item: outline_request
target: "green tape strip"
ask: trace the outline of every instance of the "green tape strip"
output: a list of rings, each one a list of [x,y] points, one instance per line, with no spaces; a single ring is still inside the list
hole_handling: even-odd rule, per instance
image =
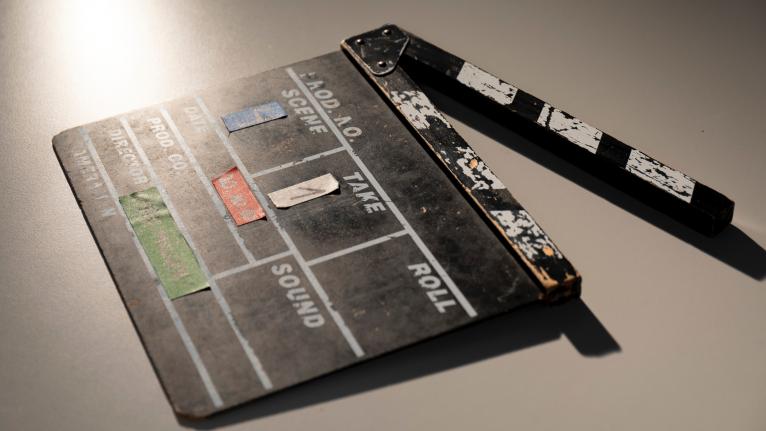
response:
[[[153,187],[146,190],[120,197],[120,202],[138,238],[170,299],[174,299],[204,289],[208,287],[208,282],[187,242],[179,230],[168,209],[163,201],[157,188]]]

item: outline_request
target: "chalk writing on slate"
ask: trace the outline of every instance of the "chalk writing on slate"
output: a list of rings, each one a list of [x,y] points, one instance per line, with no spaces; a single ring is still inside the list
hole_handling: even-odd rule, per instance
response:
[[[269,197],[277,208],[287,208],[328,194],[338,189],[339,185],[338,181],[330,173],[302,182],[280,190],[270,193]]]

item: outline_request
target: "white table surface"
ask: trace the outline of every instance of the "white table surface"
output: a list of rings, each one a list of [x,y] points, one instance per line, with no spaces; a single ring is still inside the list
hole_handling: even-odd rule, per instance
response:
[[[762,108],[766,95],[766,6],[761,2],[486,2],[387,1],[368,2],[167,2],[0,1],[0,173],[3,200],[0,210],[0,430],[160,430],[192,427],[271,430],[461,430],[472,429],[579,430],[766,430],[766,139],[766,120]],[[584,276],[582,301],[557,308],[524,310],[301,386],[202,422],[179,421],[173,414],[54,155],[50,140],[60,130],[190,93],[195,90],[335,50],[342,38],[377,27],[391,21],[465,58],[723,192],[736,202],[733,225],[713,240],[701,236],[548,153],[513,139],[507,131],[468,114],[456,126],[551,236]]]

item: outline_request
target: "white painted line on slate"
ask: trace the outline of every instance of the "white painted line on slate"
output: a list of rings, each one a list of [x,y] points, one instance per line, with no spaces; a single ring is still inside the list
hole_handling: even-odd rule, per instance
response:
[[[215,407],[221,407],[223,402],[198,352],[172,302],[168,297],[162,285],[157,283],[156,288],[186,349],[190,356],[208,394]],[[80,133],[91,156],[110,194],[119,213],[123,219],[134,243],[148,271],[154,279],[159,280],[157,276],[126,215],[119,201],[119,197],[112,181],[105,169],[88,133],[85,128],[80,128]]]
[[[315,292],[319,297],[338,328],[357,357],[365,356],[363,350],[343,319],[333,305],[322,286],[287,232],[279,222],[275,212],[268,203],[269,202],[252,179],[252,177],[234,149],[220,125],[211,114],[201,97],[197,96],[196,101],[206,116],[209,122],[215,129],[220,139],[238,168],[245,178],[256,197],[262,204],[268,218],[275,227],[310,283]]]
[[[265,175],[298,165],[330,155],[340,152],[345,151],[345,147],[338,147],[333,149],[310,156],[309,156],[297,161],[290,162],[274,167],[257,172],[251,175],[254,178],[259,177]]]
[[[347,151],[364,175],[366,177],[400,223],[409,234],[429,263],[444,281],[450,291],[465,311],[470,317],[474,317],[478,314],[425,244],[386,193],[363,162],[358,156],[338,128],[292,68],[287,68],[286,71],[322,118],[328,127]]]
[[[212,292],[223,312],[230,326],[234,332],[259,379],[266,390],[271,389],[273,385],[248,341],[241,332],[233,316],[231,309],[210,272],[182,219],[178,213],[163,184],[155,171],[136,136],[125,117],[121,117],[120,120],[130,139],[136,152],[142,160],[154,184],[160,193],[178,228],[186,240],[208,280]]]
[[[225,221],[229,230],[249,263],[257,261],[249,250],[248,250],[233,221],[228,215],[221,198],[213,187],[211,182],[206,175],[197,161],[190,148],[183,137],[166,109],[162,106],[160,110],[183,151],[194,169],[198,177],[203,184],[219,214]]]
[[[308,264],[311,266],[331,260],[357,251],[382,243],[395,238],[409,234],[408,230],[402,230],[397,232],[387,235],[362,243],[322,256],[308,261]]]

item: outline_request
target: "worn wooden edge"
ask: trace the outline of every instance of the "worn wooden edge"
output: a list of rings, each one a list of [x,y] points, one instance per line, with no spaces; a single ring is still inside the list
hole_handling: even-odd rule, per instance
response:
[[[540,300],[553,303],[579,297],[581,290],[581,276],[573,267],[537,224],[503,186],[501,192],[484,190],[482,194],[475,192],[469,183],[456,172],[454,165],[435,145],[439,144],[421,128],[416,127],[412,120],[402,111],[401,104],[397,104],[392,94],[391,77],[395,77],[406,83],[407,90],[422,93],[419,87],[399,65],[386,75],[375,74],[353,47],[359,40],[370,32],[344,39],[341,43],[341,47],[351,60],[375,86],[379,92],[405,122],[434,157],[441,162],[441,166],[448,172],[464,194],[468,196],[470,200],[496,232],[510,248],[512,253],[537,283],[541,291]],[[521,210],[533,224],[525,231],[527,238],[539,238],[544,241],[543,253],[539,259],[525,252],[524,244],[508,233],[508,226],[503,224],[503,220],[492,213]],[[482,166],[489,175],[496,178],[460,135],[449,125],[438,110],[431,105],[430,109],[437,114],[450,131],[451,138],[463,148],[468,148],[471,152],[470,165],[474,167]],[[492,202],[500,203],[500,206],[489,207]],[[387,25],[371,32],[383,31]],[[525,235],[516,235],[522,239]],[[557,259],[549,258],[561,256]]]

